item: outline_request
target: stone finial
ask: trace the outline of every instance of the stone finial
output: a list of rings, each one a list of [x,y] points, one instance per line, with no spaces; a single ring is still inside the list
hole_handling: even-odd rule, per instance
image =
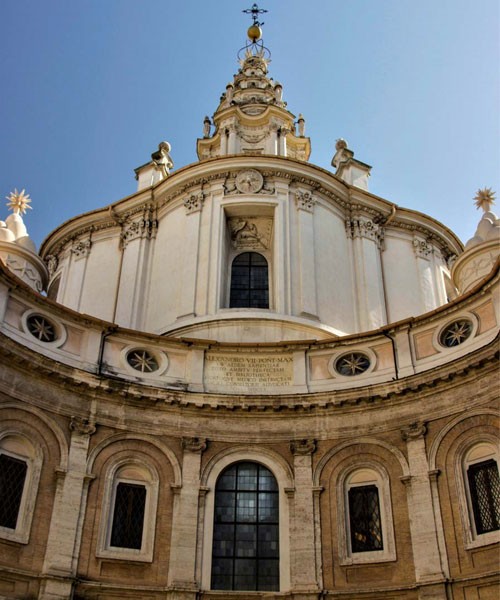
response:
[[[491,188],[484,188],[478,190],[474,199],[476,208],[484,210],[482,212],[489,212],[493,204],[495,204],[495,194]]]
[[[161,141],[158,147],[158,151],[152,153],[152,159],[156,166],[164,169],[167,175],[169,173],[171,168],[173,168],[174,164],[170,156],[171,146],[167,141]]]
[[[302,114],[299,114],[298,121],[297,120],[298,129],[298,133],[299,137],[304,137],[305,135],[305,120]]]
[[[204,138],[208,138],[210,137],[211,127],[211,121],[209,117],[205,116],[203,124],[203,136]]]
[[[15,214],[19,214],[21,215],[25,214],[27,209],[33,209],[29,205],[31,201],[29,194],[26,194],[24,189],[20,192],[16,189],[6,198],[8,200],[7,207]]]

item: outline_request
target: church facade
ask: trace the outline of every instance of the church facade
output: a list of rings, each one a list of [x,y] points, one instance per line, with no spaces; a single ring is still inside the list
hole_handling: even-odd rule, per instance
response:
[[[138,192],[103,209],[75,217],[54,230],[37,254],[21,219],[29,198],[16,192],[9,198],[13,212],[0,227],[0,598],[194,600],[362,598],[484,600],[497,599],[500,496],[498,437],[499,222],[490,209],[493,197],[487,189],[477,195],[484,212],[475,235],[464,247],[450,229],[428,216],[402,207],[368,192],[369,166],[358,160],[346,142],[338,139],[331,172],[309,163],[311,143],[305,132],[305,120],[288,111],[281,84],[271,79],[256,12],[239,68],[197,143],[198,162],[173,171],[170,145],[163,141],[147,163],[136,169]]]

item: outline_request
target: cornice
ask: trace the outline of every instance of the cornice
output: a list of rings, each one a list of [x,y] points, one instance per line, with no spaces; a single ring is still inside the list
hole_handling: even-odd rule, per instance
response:
[[[97,375],[65,365],[32,350],[0,333],[0,354],[4,363],[21,371],[26,378],[40,378],[47,381],[47,385],[57,384],[89,400],[95,399],[137,403],[144,408],[158,407],[162,409],[173,408],[206,412],[254,412],[258,414],[278,413],[283,414],[322,414],[365,405],[382,404],[386,402],[413,401],[421,395],[438,393],[467,381],[474,381],[480,372],[497,371],[500,352],[498,345],[499,335],[487,345],[454,360],[426,371],[400,379],[352,389],[325,392],[273,395],[258,394],[252,395],[219,394],[199,392],[167,390],[134,383],[106,375]]]

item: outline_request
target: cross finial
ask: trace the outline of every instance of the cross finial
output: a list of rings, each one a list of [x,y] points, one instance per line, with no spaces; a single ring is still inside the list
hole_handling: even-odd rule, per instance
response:
[[[259,22],[258,19],[259,14],[267,13],[268,11],[265,9],[260,9],[256,3],[254,3],[250,9],[246,9],[241,12],[243,12],[247,14],[251,14],[253,21],[253,25],[260,26],[264,25],[264,23]]]

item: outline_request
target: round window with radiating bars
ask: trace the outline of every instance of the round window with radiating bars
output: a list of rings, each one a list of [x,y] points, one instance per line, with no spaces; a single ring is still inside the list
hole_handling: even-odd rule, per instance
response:
[[[53,342],[58,338],[57,328],[55,324],[44,316],[39,314],[32,314],[26,318],[26,327],[31,335],[40,341],[48,343]]]
[[[135,370],[144,373],[151,373],[157,371],[159,368],[159,364],[158,360],[154,354],[146,349],[138,348],[129,351],[126,356],[127,363]]]
[[[371,362],[366,354],[359,352],[351,352],[343,355],[338,358],[335,363],[335,370],[340,374],[346,376],[354,376],[359,375],[365,372],[370,368]]]
[[[467,319],[461,319],[453,322],[446,326],[442,331],[439,338],[440,344],[445,347],[451,348],[460,345],[470,337],[473,329],[473,325],[471,321]]]

